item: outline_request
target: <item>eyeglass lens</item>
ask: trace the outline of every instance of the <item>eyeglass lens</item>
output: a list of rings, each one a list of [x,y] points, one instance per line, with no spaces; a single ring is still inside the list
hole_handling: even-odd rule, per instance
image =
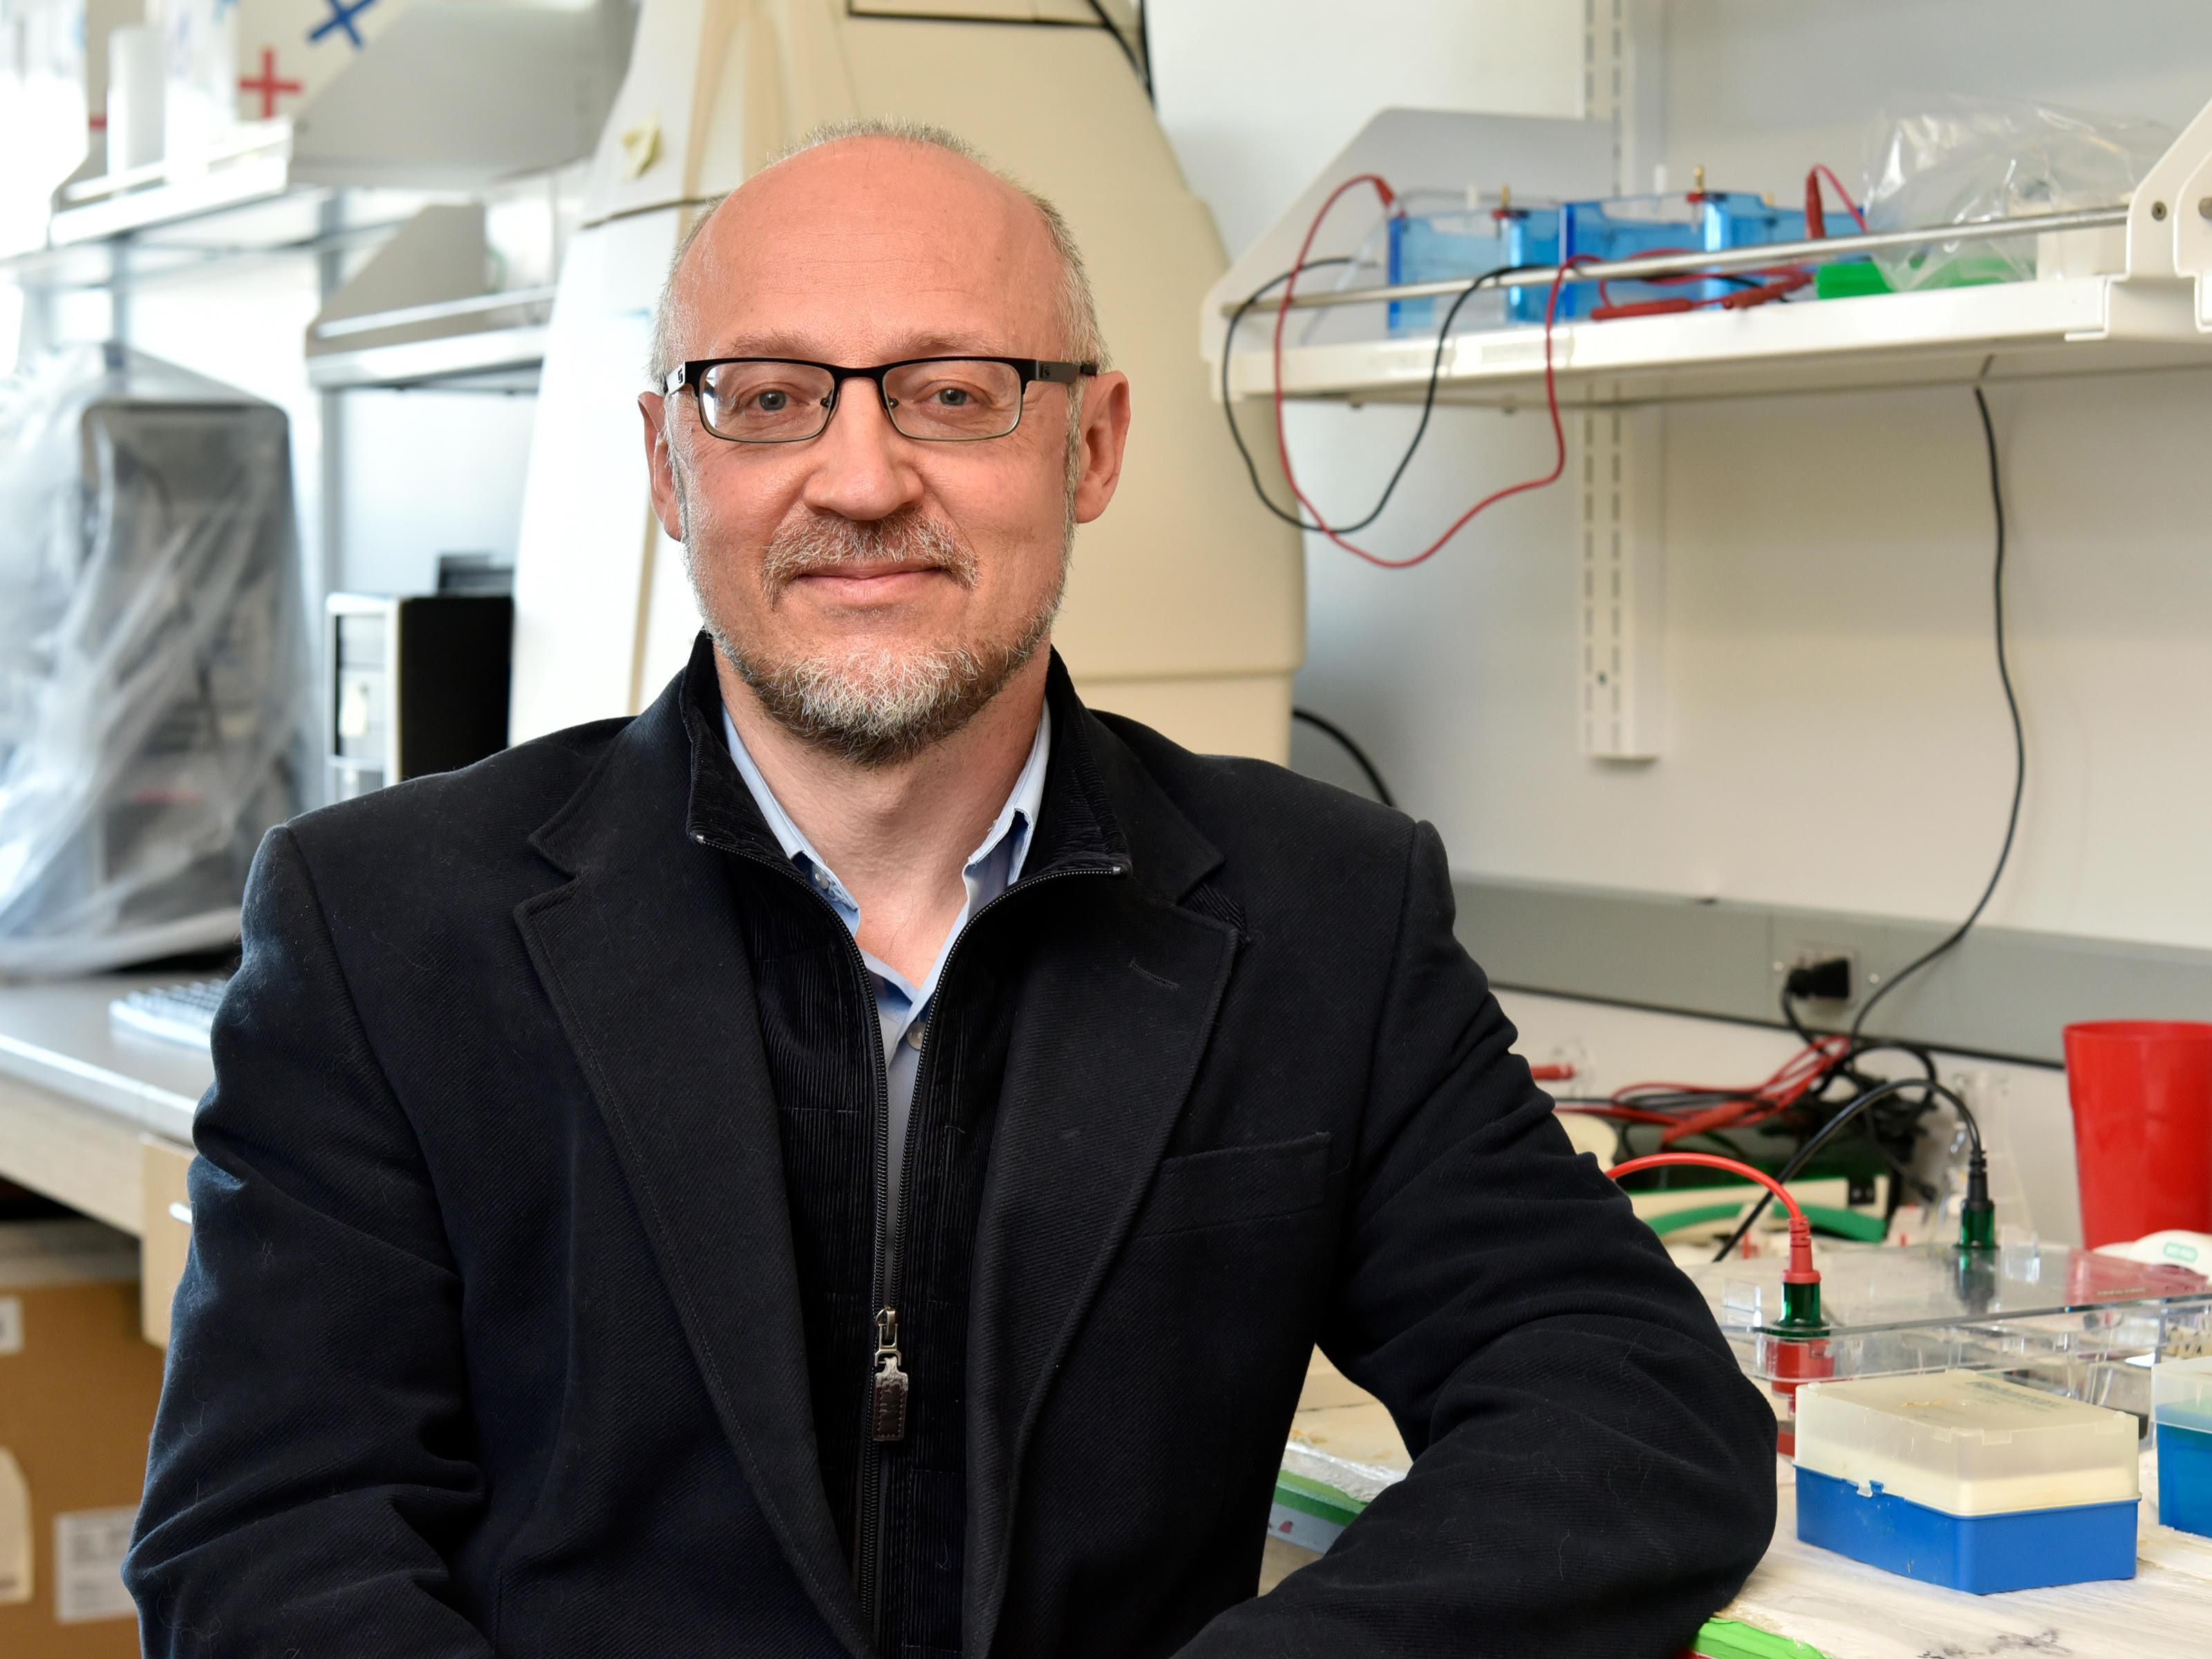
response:
[[[1019,374],[1006,363],[959,360],[901,365],[884,374],[884,396],[893,426],[905,436],[922,441],[961,441],[1006,436],[1020,419],[1023,388]],[[829,371],[805,365],[757,361],[719,363],[703,372],[697,388],[702,419],[712,433],[739,441],[797,441],[815,436],[826,428],[836,394],[836,382]]]

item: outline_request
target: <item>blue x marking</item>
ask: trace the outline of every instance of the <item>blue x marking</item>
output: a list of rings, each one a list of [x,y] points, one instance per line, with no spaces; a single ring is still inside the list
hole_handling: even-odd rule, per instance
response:
[[[355,48],[359,49],[365,44],[354,21],[355,17],[374,3],[376,0],[326,0],[331,9],[331,15],[308,33],[307,40],[311,45],[336,31],[343,30]]]

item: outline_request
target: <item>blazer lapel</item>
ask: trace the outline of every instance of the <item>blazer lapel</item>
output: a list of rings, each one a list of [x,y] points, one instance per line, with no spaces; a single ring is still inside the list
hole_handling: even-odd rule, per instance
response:
[[[1175,905],[1219,858],[1141,773],[1116,738],[1073,705],[1071,720],[1055,702],[1055,749],[1079,731],[1089,753],[1071,754],[1068,774],[1054,763],[1060,803],[1047,799],[1048,820],[1078,782],[1120,809],[1107,832],[1116,842],[1126,832],[1133,879],[1119,881],[1073,926],[1042,929],[1024,982],[999,1105],[973,1261],[969,1351],[968,1546],[963,1596],[963,1647],[988,1656],[1002,1602],[1023,1459],[1057,1373],[1132,1222],[1185,1101],[1214,1024],[1240,937],[1235,927]]]
[[[732,1445],[793,1568],[830,1626],[857,1659],[871,1654],[822,1486],[812,1426],[801,1316],[775,1105],[754,1011],[754,988],[722,856],[685,833],[690,765],[678,684],[619,737],[606,764],[536,839],[540,850],[575,879],[520,906],[516,918],[605,1121],[699,1368]]]

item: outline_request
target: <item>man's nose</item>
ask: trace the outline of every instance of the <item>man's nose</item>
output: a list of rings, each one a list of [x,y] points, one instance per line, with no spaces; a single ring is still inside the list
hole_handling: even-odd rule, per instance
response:
[[[878,520],[919,501],[923,491],[920,474],[913,464],[912,446],[893,426],[877,386],[864,377],[851,377],[840,384],[830,422],[813,446],[812,465],[803,495],[809,507],[862,522]]]

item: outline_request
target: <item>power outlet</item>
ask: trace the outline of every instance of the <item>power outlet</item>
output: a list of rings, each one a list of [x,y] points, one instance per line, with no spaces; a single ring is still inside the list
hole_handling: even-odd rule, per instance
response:
[[[1824,969],[1835,976],[1837,994],[1827,994],[1827,988],[1796,998],[1799,1002],[1834,1009],[1847,1006],[1856,999],[1862,985],[1856,952],[1843,947],[1802,942],[1792,945],[1784,958],[1772,964],[1778,980],[1786,983],[1789,975],[1801,969]],[[1832,965],[1841,963],[1840,972]]]

